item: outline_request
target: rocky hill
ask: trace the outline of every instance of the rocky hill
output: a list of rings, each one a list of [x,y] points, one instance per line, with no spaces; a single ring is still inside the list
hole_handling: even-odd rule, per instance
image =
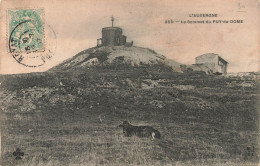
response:
[[[83,69],[93,68],[103,67],[101,68],[125,69],[131,67],[147,67],[152,66],[150,67],[160,66],[160,68],[169,69],[176,72],[181,72],[180,63],[170,59],[168,59],[164,56],[159,54],[152,50],[147,48],[135,47],[116,46],[112,47],[94,47],[83,51],[79,53],[73,57],[54,67],[48,71],[67,71]]]
[[[2,140],[2,165],[144,165],[227,165],[256,165],[259,160],[259,115],[258,111],[259,97],[259,73],[230,74],[225,76],[211,75],[193,72],[188,67],[166,58],[149,49],[137,47],[95,47],[83,51],[46,72],[12,75],[0,75],[0,116]],[[159,130],[162,136],[161,140],[154,140],[135,137],[125,138],[121,129],[117,127],[125,119],[136,125],[149,125]],[[18,147],[25,153],[21,160],[15,160],[13,153]]]

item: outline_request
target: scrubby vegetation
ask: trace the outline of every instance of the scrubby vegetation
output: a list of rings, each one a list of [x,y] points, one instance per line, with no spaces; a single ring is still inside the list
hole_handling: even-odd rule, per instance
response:
[[[1,109],[2,159],[2,165],[134,165],[242,165],[257,165],[259,159],[258,154],[259,123],[257,107],[259,96],[257,92],[259,84],[255,76],[234,76],[230,77],[207,75],[200,73],[175,73],[164,70],[151,70],[139,67],[125,70],[111,69],[104,70],[97,68],[88,70],[83,72],[55,73],[50,72],[18,75],[0,76],[1,87],[0,92]],[[160,131],[162,138],[157,140],[136,137],[126,138],[118,126],[125,119],[136,125],[150,125]],[[24,153],[21,160],[16,160],[12,153],[19,147]]]

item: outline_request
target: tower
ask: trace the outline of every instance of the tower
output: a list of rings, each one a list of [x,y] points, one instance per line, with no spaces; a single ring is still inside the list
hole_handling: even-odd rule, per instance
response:
[[[125,45],[126,41],[126,36],[123,35],[123,31],[122,28],[118,27],[114,27],[114,20],[115,20],[113,16],[112,15],[111,20],[112,26],[110,27],[106,27],[102,28],[102,38],[98,39],[97,40],[97,45],[100,46],[118,46]]]

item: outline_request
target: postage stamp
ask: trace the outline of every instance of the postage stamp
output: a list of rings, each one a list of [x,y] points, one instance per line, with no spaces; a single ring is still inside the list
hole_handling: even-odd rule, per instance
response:
[[[9,32],[9,49],[11,53],[29,52],[44,51],[44,21],[43,16],[44,12],[43,9],[11,9],[13,10],[8,10]]]
[[[18,63],[27,67],[38,67],[43,65],[54,55],[56,48],[56,35],[52,28],[48,25],[45,25],[44,12],[44,8],[35,8],[31,9],[7,9],[8,33],[8,51]]]

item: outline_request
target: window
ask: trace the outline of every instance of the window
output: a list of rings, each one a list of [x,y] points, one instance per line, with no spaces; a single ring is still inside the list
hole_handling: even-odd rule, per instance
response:
[[[218,63],[218,65],[223,66],[224,66],[224,63],[223,62],[219,60]]]

